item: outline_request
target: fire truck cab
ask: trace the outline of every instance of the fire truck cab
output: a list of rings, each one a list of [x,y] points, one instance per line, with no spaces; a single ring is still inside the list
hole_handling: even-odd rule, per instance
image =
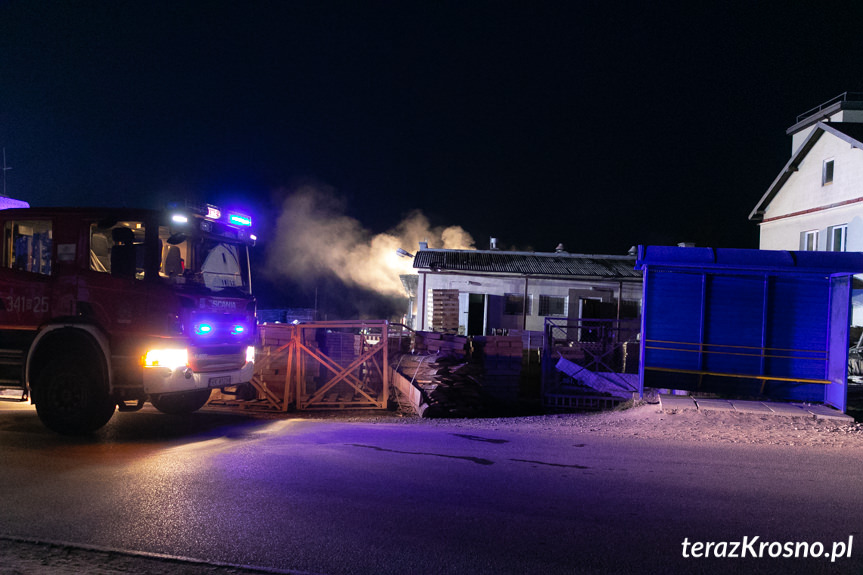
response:
[[[254,367],[256,328],[248,249],[255,241],[248,215],[223,212],[214,206],[184,207],[162,211],[126,209],[34,208],[0,210],[0,229],[3,233],[0,260],[0,398],[34,402],[39,419],[49,428],[64,434],[88,433],[105,425],[116,410],[138,410],[147,400],[164,413],[188,413],[203,407],[214,388],[234,390],[251,380]]]

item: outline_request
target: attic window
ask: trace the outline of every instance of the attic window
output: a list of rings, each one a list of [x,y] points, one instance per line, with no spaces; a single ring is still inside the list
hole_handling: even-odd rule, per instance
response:
[[[822,176],[822,186],[825,185],[833,183],[834,169],[834,159],[828,159],[823,161]]]

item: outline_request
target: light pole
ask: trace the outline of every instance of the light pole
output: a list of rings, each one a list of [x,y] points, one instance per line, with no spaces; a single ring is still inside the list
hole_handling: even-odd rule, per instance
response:
[[[5,146],[2,150],[3,154],[3,165],[2,169],[3,173],[3,196],[8,198],[6,191],[6,172],[13,168],[6,166],[6,159]]]

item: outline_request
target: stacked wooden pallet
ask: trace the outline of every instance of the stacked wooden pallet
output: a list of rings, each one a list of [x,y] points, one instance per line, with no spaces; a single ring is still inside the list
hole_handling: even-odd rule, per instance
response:
[[[432,331],[451,334],[457,333],[459,326],[459,293],[458,289],[433,289],[430,301],[430,324]]]

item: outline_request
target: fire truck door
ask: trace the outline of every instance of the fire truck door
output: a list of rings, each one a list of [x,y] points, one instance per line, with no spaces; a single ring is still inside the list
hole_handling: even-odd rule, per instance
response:
[[[40,325],[50,319],[50,289],[54,267],[52,263],[52,224],[50,220],[6,221],[5,228],[2,265],[0,265],[0,400],[26,400],[24,365],[26,355]]]
[[[89,270],[81,279],[78,288],[78,314],[88,316],[109,333],[114,344],[113,352],[123,354],[124,342],[131,339],[140,332],[146,322],[148,282],[144,282],[144,270],[143,266],[145,245],[139,240],[143,240],[143,222],[123,222],[111,228],[100,228],[94,224],[91,228],[91,253]],[[110,247],[105,255],[100,252],[102,245]]]

